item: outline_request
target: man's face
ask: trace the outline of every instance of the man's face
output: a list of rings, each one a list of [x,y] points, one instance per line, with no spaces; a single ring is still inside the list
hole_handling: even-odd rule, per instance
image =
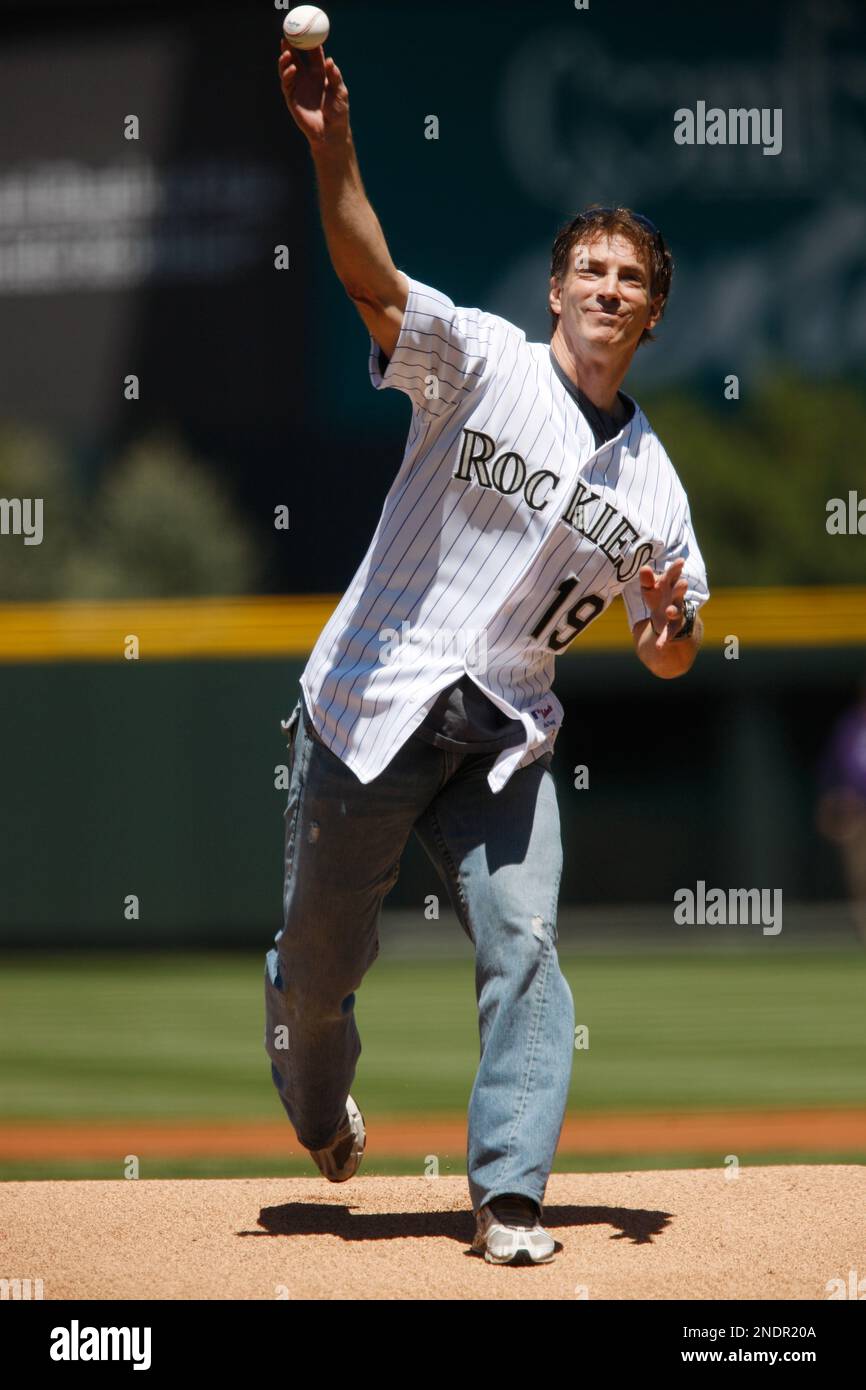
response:
[[[650,272],[637,248],[621,234],[604,232],[589,241],[580,241],[571,249],[569,266],[560,287],[552,278],[549,299],[550,305],[559,315],[559,326],[568,338],[577,340],[594,349],[634,350],[644,330],[658,323],[663,296],[650,297]]]

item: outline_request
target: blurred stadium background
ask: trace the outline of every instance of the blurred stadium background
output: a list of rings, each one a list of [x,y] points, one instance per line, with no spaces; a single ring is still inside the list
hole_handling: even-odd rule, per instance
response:
[[[327,262],[306,148],[284,108],[275,75],[281,12],[265,4],[57,3],[50,11],[6,2],[0,56],[0,498],[44,498],[43,543],[0,534],[0,710],[3,828],[0,845],[0,1177],[119,1176],[124,1154],[142,1154],[142,1175],[310,1172],[279,1112],[262,1045],[261,972],[280,915],[285,748],[282,731],[309,648],[363,555],[403,449],[409,407],[398,392],[374,393],[367,376],[367,336]],[[557,691],[567,711],[555,759],[566,859],[559,926],[561,958],[591,1045],[577,1054],[559,1169],[838,1158],[861,1160],[866,1149],[865,930],[851,897],[865,852],[862,803],[830,741],[865,692],[866,537],[827,533],[827,501],[866,493],[866,197],[866,22],[859,4],[599,5],[585,11],[541,0],[528,35],[513,3],[351,6],[331,0],[332,52],[345,73],[364,180],[399,267],[462,302],[499,312],[546,341],[549,250],[558,226],[588,201],[630,204],[663,226],[677,260],[672,299],[656,344],[641,349],[629,381],[685,482],[712,589],[705,648],[686,681],[658,682],[637,664],[618,604],[558,662]],[[464,1171],[460,1129],[478,1056],[470,949],[420,848],[412,844],[385,910],[380,958],[357,997],[364,1050],[354,1091],[371,1127],[370,1171],[420,1172],[432,1151],[445,1171]],[[674,146],[672,112],[696,104],[783,108],[784,151]],[[783,890],[784,928],[675,926],[673,892],[696,884]],[[127,635],[140,638],[140,660],[123,658]],[[444,901],[438,921],[424,915],[430,893]],[[589,790],[573,787],[576,766],[589,767]],[[439,140],[423,138],[429,114],[439,116]],[[278,245],[289,246],[289,269],[273,268]]]

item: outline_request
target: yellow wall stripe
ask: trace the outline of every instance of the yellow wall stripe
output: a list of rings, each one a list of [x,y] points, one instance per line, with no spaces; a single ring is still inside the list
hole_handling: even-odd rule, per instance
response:
[[[339,599],[336,595],[139,600],[97,602],[21,603],[0,605],[0,662],[106,661],[123,659],[125,641],[130,634],[138,638],[141,659],[306,657]],[[732,588],[716,591],[703,611],[707,644],[721,645],[730,634],[738,637],[743,647],[866,645],[866,586],[829,588]],[[624,609],[619,599],[573,645],[569,652],[628,650],[632,644]]]

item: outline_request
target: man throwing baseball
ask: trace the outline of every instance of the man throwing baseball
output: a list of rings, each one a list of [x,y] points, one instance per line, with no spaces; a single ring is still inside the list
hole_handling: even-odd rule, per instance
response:
[[[412,412],[405,453],[365,556],[309,657],[287,731],[291,765],[285,836],[284,923],[266,960],[267,1048],[279,1097],[300,1141],[330,1181],[345,1181],[357,1172],[366,1141],[364,1122],[350,1092],[361,1047],[354,1011],[356,990],[378,954],[380,906],[396,880],[403,848],[414,831],[436,867],[474,951],[481,1057],[469,1104],[467,1170],[476,1228],[471,1250],[496,1263],[548,1261],[556,1245],[542,1225],[544,1196],[563,1122],[573,1059],[574,1006],[557,958],[557,904],[563,856],[551,759],[564,710],[551,688],[556,657],[621,594],[638,658],[660,678],[680,677],[692,666],[703,632],[698,610],[709,594],[684,489],[642,410],[620,388],[636,350],[663,317],[673,263],[663,237],[648,219],[623,208],[590,208],[563,226],[554,243],[548,297],[553,332],[549,343],[531,343],[514,323],[475,308],[458,307],[445,294],[396,268],[363,187],[350,128],[348,94],[338,67],[320,48],[302,54],[283,41],[278,71],[289,112],[310,144],[325,235],[333,266],[369,332],[368,370],[374,388],[395,387],[409,396]]]

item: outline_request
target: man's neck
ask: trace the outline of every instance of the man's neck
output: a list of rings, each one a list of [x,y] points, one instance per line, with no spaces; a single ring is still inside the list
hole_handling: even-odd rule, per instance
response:
[[[602,358],[582,353],[576,347],[571,349],[557,329],[550,343],[550,348],[565,373],[575,385],[597,408],[617,417],[625,412],[625,407],[617,394],[626,374],[633,354],[629,353],[628,360]]]

